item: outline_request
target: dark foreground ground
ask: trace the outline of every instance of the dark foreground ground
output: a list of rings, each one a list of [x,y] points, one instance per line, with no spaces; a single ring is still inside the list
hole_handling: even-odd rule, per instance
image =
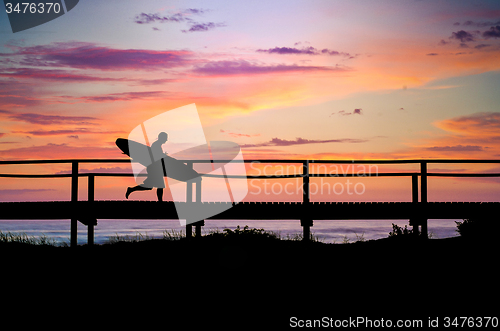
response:
[[[67,247],[33,246],[11,243],[0,244],[2,284],[4,290],[23,293],[13,297],[39,308],[49,306],[54,314],[68,310],[81,322],[95,319],[98,326],[109,317],[116,323],[126,320],[148,329],[157,322],[166,330],[173,326],[216,326],[237,330],[245,326],[262,327],[270,325],[277,329],[290,327],[290,317],[301,319],[365,317],[390,319],[421,318],[427,324],[429,318],[451,316],[498,316],[499,272],[499,246],[496,240],[474,241],[457,238],[426,240],[401,240],[385,239],[349,244],[308,243],[293,241],[214,238],[204,237],[171,241],[161,240],[71,248]],[[138,318],[140,313],[145,313],[145,317]]]

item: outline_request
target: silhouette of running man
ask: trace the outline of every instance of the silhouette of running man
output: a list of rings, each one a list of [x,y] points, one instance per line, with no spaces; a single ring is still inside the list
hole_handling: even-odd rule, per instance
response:
[[[134,187],[127,188],[126,195],[127,200],[132,192],[150,190],[154,187],[158,188],[157,189],[157,197],[159,202],[163,201],[163,190],[165,186],[163,168],[162,162],[154,162],[147,167],[147,177],[143,183]],[[158,135],[158,139],[151,145],[151,149],[153,156],[153,160],[157,161],[161,159],[165,156],[161,147],[168,139],[168,133],[162,132]]]

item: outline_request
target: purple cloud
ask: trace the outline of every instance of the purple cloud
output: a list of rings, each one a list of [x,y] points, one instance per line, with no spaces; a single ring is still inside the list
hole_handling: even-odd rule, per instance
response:
[[[480,49],[491,46],[490,44],[481,44],[476,46],[473,48]]]
[[[453,146],[435,146],[426,148],[426,150],[433,151],[445,151],[443,152],[450,151],[468,152],[475,151],[482,151],[484,150],[482,146],[472,145],[457,145]]]
[[[500,26],[497,25],[497,26],[492,27],[488,30],[484,32],[483,33],[483,37],[487,38],[500,38]]]
[[[293,47],[276,47],[268,49],[258,49],[257,52],[263,52],[271,54],[278,54],[282,55],[289,54],[315,55],[319,55],[323,54],[324,55],[337,56],[339,55],[353,58],[356,56],[352,56],[348,53],[342,52],[326,49],[322,49],[321,51],[315,48],[310,46],[311,47],[304,47],[300,49]]]
[[[134,18],[134,22],[138,24],[148,24],[157,22],[161,23],[172,22],[182,22],[187,20],[191,20],[190,18],[186,17],[185,17],[184,13],[178,13],[168,16],[162,16],[161,17],[159,13],[151,14],[141,13]]]
[[[180,30],[184,33],[192,32],[207,31],[213,29],[217,27],[224,27],[226,26],[225,23],[218,23],[211,22],[207,23],[193,23],[190,28],[189,30]]]
[[[348,112],[344,110],[338,111],[340,112],[335,112],[331,113],[329,117],[336,114],[343,116],[353,115],[357,114],[358,115],[362,115],[362,109],[360,108],[358,109],[354,109],[354,111],[352,112]]]
[[[193,72],[198,74],[212,76],[246,75],[279,73],[292,72],[325,71],[346,71],[347,69],[336,67],[310,66],[288,65],[283,64],[273,65],[262,65],[249,62],[245,60],[235,60],[233,61],[219,61],[209,62],[201,66],[196,66],[193,70]]]
[[[148,70],[161,69],[182,66],[191,62],[187,59],[191,56],[191,52],[185,51],[161,51],[137,49],[117,49],[100,46],[92,43],[74,42],[58,42],[47,45],[42,45],[30,47],[15,47],[15,51],[10,53],[0,53],[0,57],[5,57],[12,58],[16,56],[22,57],[18,64],[41,67],[69,67],[83,69],[116,70]]]
[[[452,33],[451,39],[456,39],[461,41],[462,42],[474,41],[475,40],[473,35],[469,32],[462,30],[455,32]]]
[[[258,49],[257,52],[263,52],[271,54],[301,54],[312,55],[316,55],[321,54],[313,47],[308,47],[300,49],[296,48],[286,47],[273,47],[275,48],[267,49]]]
[[[210,11],[211,10],[205,9],[201,9],[189,8],[185,10],[184,9],[184,13],[201,14],[203,14]]]
[[[191,22],[192,20],[189,16],[193,14],[198,15],[202,15],[210,10],[204,9],[188,8],[188,9],[175,13],[171,15],[160,15],[160,13],[149,14],[143,13],[135,16],[134,22],[138,24],[148,24],[158,22],[158,23],[175,22],[182,22],[186,21]]]
[[[191,28],[182,30],[180,31],[184,33],[206,31],[211,30],[218,27],[223,27],[227,25],[224,23],[219,23],[211,22],[203,23],[196,22],[188,16],[193,15],[201,15],[209,11],[205,9],[190,8],[183,11],[170,15],[161,15],[158,13],[151,14],[141,13],[135,17],[134,22],[138,24],[163,23],[170,22],[188,22]],[[152,28],[158,32],[159,28]]]
[[[498,21],[493,22],[493,21],[480,22],[476,22],[469,20],[463,23],[464,26],[471,26],[482,27],[491,26],[500,25],[500,20]],[[458,22],[453,25],[460,25],[460,23]]]

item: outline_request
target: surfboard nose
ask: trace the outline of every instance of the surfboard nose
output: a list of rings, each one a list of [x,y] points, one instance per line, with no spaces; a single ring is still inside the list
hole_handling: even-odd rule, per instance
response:
[[[124,154],[129,155],[129,153],[128,140],[123,138],[119,138],[117,139],[116,139],[115,143],[117,146]]]

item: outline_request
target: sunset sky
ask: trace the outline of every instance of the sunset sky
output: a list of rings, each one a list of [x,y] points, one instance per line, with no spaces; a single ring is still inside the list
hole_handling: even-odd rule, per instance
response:
[[[261,1],[175,1],[81,0],[75,8],[57,19],[34,28],[13,34],[2,3],[0,17],[0,160],[74,158],[123,158],[114,143],[117,137],[126,137],[139,123],[168,110],[195,102],[207,140],[228,140],[239,144],[246,159],[390,159],[443,158],[500,159],[500,1],[387,0]],[[498,181],[485,179],[431,179],[429,198],[437,201],[476,200],[499,201]],[[35,183],[17,179],[0,179],[0,200],[69,199],[69,179],[39,180]],[[368,183],[365,197],[343,197],[348,200],[410,199],[409,178]],[[100,189],[95,198],[121,198],[131,179],[121,178],[98,182]],[[49,166],[21,167],[2,166],[1,173],[55,173],[69,168]],[[452,167],[434,166],[435,170],[500,172],[500,165],[473,167],[463,164]],[[82,168],[124,172],[130,169],[126,164],[87,165]],[[392,184],[395,194],[381,197],[379,193]],[[149,192],[137,198],[147,199]]]

